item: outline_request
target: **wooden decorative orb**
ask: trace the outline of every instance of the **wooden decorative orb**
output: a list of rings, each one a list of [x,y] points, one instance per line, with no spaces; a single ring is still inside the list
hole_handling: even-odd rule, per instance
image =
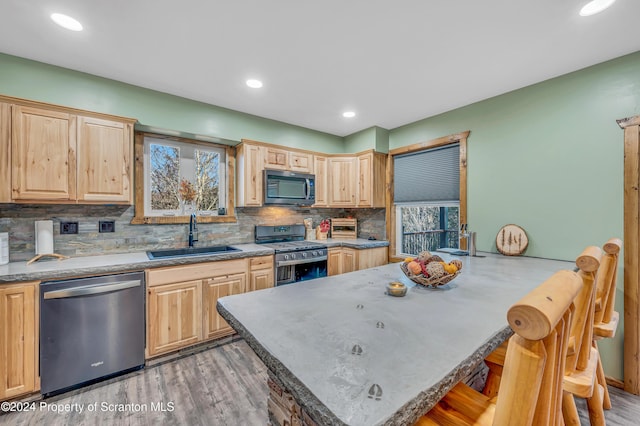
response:
[[[497,249],[501,254],[509,256],[517,256],[523,254],[528,245],[528,238],[524,229],[517,225],[513,224],[509,224],[502,227],[499,231],[496,237],[496,245]]]

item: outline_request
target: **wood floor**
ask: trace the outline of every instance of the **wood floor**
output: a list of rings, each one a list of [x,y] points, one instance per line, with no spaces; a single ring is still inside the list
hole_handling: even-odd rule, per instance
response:
[[[41,401],[34,401],[36,409],[32,411],[0,415],[0,425],[74,425],[159,425],[247,425],[264,425],[268,423],[266,403],[268,390],[266,384],[266,368],[243,340],[236,340],[226,344],[176,360],[157,365],[135,373],[55,397],[47,399],[40,408]],[[615,388],[610,388],[614,409],[605,413],[608,425],[638,425],[640,417],[640,397],[629,394]],[[52,410],[65,404],[83,408],[82,412],[74,411],[61,413]],[[585,405],[578,401],[582,423],[588,425]],[[96,412],[89,412],[89,406],[98,408]],[[128,406],[119,404],[138,404]]]

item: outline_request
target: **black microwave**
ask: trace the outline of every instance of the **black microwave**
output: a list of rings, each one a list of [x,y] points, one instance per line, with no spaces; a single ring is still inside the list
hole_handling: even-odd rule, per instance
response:
[[[264,188],[264,204],[295,205],[308,206],[315,203],[315,175],[285,171],[266,169],[263,178]]]

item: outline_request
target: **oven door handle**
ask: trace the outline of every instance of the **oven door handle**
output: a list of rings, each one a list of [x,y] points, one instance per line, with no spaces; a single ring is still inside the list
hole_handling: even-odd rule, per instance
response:
[[[53,299],[77,297],[82,296],[100,294],[120,290],[136,287],[141,285],[141,280],[133,280],[119,283],[105,285],[103,284],[84,286],[73,288],[60,290],[48,291],[43,294],[43,299]]]
[[[327,256],[321,256],[312,258],[304,259],[298,259],[286,261],[277,261],[276,263],[276,267],[285,266],[295,265],[300,264],[312,263],[320,261],[325,261],[327,260]]]

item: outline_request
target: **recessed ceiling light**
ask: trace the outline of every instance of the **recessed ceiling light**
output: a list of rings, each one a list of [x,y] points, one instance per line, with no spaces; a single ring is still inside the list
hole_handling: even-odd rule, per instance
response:
[[[342,116],[346,118],[352,118],[356,116],[356,113],[353,111],[345,111],[347,112],[343,112]]]
[[[251,87],[252,88],[261,88],[263,85],[262,81],[255,79],[250,79],[246,81],[247,86]]]
[[[584,6],[582,8],[579,12],[580,16],[590,16],[599,13],[603,11],[612,5],[616,0],[592,0]]]
[[[66,29],[73,31],[82,31],[83,27],[81,23],[75,19],[69,16],[62,14],[56,13],[51,14],[51,19],[57,24]]]

